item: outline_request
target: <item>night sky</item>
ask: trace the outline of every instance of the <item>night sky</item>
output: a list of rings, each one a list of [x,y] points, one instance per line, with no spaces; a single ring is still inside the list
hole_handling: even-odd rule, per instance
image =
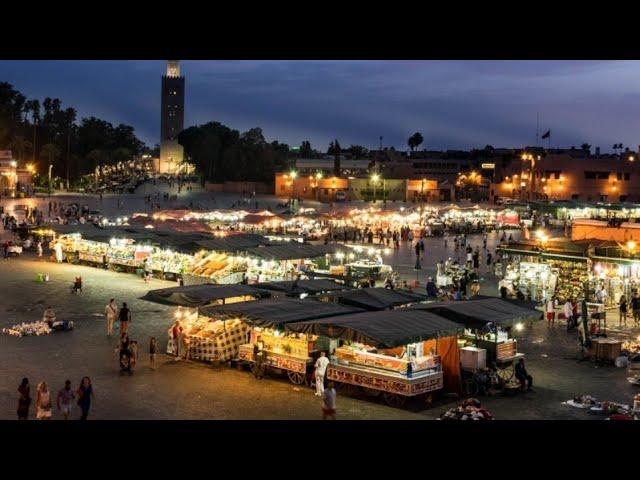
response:
[[[342,146],[361,144],[369,148],[377,147],[382,134],[384,145],[406,150],[406,139],[415,131],[421,131],[428,149],[466,149],[490,144],[496,147],[518,147],[535,144],[536,112],[540,113],[540,132],[552,129],[551,146],[568,147],[586,142],[608,151],[615,142],[636,149],[640,143],[640,61],[183,61],[182,72],[186,77],[186,126],[216,120],[241,131],[257,126],[262,127],[268,142],[277,139],[295,147],[308,138],[314,148],[325,150],[330,140],[338,138]],[[139,136],[151,146],[159,141],[160,79],[165,70],[164,61],[0,61],[0,81],[8,81],[29,98],[59,97],[64,105],[76,107],[80,117],[94,115],[116,123],[123,122],[134,126]]]

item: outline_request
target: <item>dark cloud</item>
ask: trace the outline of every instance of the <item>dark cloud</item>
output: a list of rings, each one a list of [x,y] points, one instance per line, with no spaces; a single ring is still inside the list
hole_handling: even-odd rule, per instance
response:
[[[405,149],[407,137],[415,131],[421,131],[429,148],[467,148],[491,144],[495,146],[518,146],[535,143],[536,115],[540,116],[540,130],[551,128],[553,144],[568,146],[587,142],[607,149],[614,143],[639,144],[638,127],[640,62],[632,61],[238,61],[185,61],[182,66],[187,82],[186,120],[188,125],[217,120],[241,131],[260,125],[269,139],[277,139],[297,146],[304,138],[324,149],[332,138],[338,138],[343,145],[358,143],[371,147],[377,145],[379,135],[383,135],[385,144]],[[132,124],[149,144],[157,143],[159,126],[160,77],[165,69],[162,61],[1,61],[0,80],[9,81],[30,97],[57,96],[66,104],[77,107],[81,116],[97,115],[112,121]]]

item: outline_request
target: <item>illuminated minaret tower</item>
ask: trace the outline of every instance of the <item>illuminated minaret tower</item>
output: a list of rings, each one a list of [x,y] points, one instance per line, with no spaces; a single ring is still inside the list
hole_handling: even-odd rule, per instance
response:
[[[166,75],[162,76],[161,119],[160,160],[159,173],[176,173],[183,161],[183,148],[178,142],[178,136],[184,127],[184,100],[185,78],[180,73],[180,65],[178,60],[168,60]]]

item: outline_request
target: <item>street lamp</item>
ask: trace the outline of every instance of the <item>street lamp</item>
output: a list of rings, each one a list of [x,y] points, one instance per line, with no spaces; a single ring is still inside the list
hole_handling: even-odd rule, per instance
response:
[[[51,185],[51,178],[53,165],[51,163],[49,166],[48,176],[49,194],[50,196],[52,192]]]
[[[374,173],[371,178],[373,185],[373,199],[375,205],[376,199],[376,185],[380,178],[379,174],[375,173]]]

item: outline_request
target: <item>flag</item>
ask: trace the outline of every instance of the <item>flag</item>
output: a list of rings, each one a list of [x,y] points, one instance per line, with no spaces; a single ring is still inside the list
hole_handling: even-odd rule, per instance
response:
[[[544,139],[549,138],[550,136],[550,132],[551,134],[550,130],[547,130],[547,132],[543,134],[541,138]]]

